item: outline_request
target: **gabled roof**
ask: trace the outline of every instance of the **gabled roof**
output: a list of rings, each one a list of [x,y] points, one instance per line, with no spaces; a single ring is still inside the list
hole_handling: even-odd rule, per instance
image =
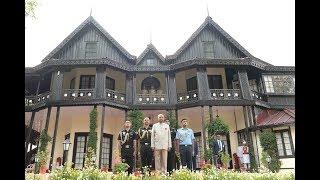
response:
[[[283,125],[295,123],[295,110],[291,109],[276,110],[272,110],[266,109],[268,110],[264,110],[258,114],[257,119],[257,124],[256,124],[258,127],[273,126]]]
[[[147,45],[147,47],[137,59],[137,64],[141,62],[140,61],[144,58],[146,54],[150,51],[154,52],[157,56],[162,62],[165,62],[165,59],[161,54],[152,43],[151,43]]]
[[[232,44],[236,47],[243,53],[247,56],[249,57],[265,63],[267,63],[253,56],[244,48],[234,39],[225,31],[216,23],[214,22],[210,16],[208,16],[198,29],[197,29],[185,43],[172,55],[167,56],[168,59],[174,59],[178,57],[192,42],[200,33],[203,29],[209,25],[211,25],[228,40]],[[270,63],[269,65],[271,65]]]
[[[93,25],[109,40],[110,40],[112,44],[116,46],[127,58],[132,60],[136,58],[136,57],[132,55],[123,48],[107,31],[91,16],[90,16],[82,23],[69,35],[53,50],[42,60],[42,62],[45,61],[49,60],[51,58],[60,50],[76,35],[89,24],[91,23]]]

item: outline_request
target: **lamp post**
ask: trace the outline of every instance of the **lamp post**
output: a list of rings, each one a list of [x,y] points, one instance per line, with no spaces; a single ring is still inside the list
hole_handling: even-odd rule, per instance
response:
[[[64,140],[63,145],[63,150],[67,152],[66,153],[65,162],[67,162],[69,148],[70,148],[71,143],[69,139],[65,139],[67,140]]]
[[[268,163],[268,170],[270,166],[271,159],[270,155],[267,155],[266,160]]]

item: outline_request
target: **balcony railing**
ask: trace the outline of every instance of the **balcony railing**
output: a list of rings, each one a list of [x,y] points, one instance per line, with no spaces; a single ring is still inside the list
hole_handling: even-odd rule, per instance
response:
[[[180,103],[190,102],[197,101],[198,99],[198,90],[192,90],[194,91],[190,91],[183,93],[177,93],[177,102]]]
[[[211,98],[215,100],[235,100],[242,99],[242,95],[240,89],[210,89]]]
[[[50,91],[49,91],[47,92],[46,92],[39,94],[36,96],[26,96],[25,99],[25,106],[30,106],[35,105],[41,103],[46,103],[50,98]]]
[[[251,91],[251,95],[254,100],[259,100],[268,102],[267,101],[267,96],[265,94],[252,90]]]
[[[119,104],[124,104],[126,103],[125,99],[126,95],[123,93],[118,92],[113,90],[107,89],[105,90],[106,94],[106,99],[112,102],[121,103]]]
[[[62,92],[62,99],[65,100],[89,100],[93,99],[94,95],[94,89],[64,89]]]
[[[136,103],[139,104],[166,104],[167,102],[166,94],[137,94]]]

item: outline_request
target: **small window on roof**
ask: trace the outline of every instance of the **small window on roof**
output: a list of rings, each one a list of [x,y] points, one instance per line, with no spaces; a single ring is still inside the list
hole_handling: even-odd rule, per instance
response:
[[[155,66],[156,64],[156,59],[146,59],[146,65],[149,66]]]
[[[85,53],[85,58],[96,58],[97,56],[97,42],[86,42]]]
[[[204,57],[207,58],[214,58],[214,42],[212,41],[206,41],[208,42],[203,42]]]

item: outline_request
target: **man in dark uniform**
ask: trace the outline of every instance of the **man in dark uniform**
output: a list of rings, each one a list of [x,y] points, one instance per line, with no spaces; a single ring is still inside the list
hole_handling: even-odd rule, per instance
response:
[[[143,127],[139,128],[137,134],[137,138],[139,142],[140,146],[141,163],[142,167],[143,167],[147,166],[150,170],[153,167],[152,164],[153,153],[151,147],[151,132],[152,128],[150,126],[150,119],[147,117],[145,117],[143,121]]]
[[[167,172],[171,173],[174,170],[172,169],[176,169],[176,161],[177,163],[176,159],[175,150],[176,152],[175,143],[175,139],[173,138],[171,138],[172,144],[172,148],[168,151],[167,164]],[[166,122],[170,127],[170,129],[171,137],[175,137],[176,135],[176,130],[170,126],[170,122],[168,119]]]
[[[134,165],[134,159],[136,155],[136,134],[131,128],[131,123],[128,119],[126,122],[125,120],[125,129],[124,129],[119,133],[118,140],[119,147],[119,152],[121,152],[121,159],[123,163],[127,163],[130,167],[128,169],[128,173],[132,173]]]
[[[219,164],[220,165],[221,165],[220,158],[220,152],[225,151],[225,146],[222,140],[221,141],[221,137],[220,135],[216,135],[216,137],[213,142],[213,163],[217,168]]]

